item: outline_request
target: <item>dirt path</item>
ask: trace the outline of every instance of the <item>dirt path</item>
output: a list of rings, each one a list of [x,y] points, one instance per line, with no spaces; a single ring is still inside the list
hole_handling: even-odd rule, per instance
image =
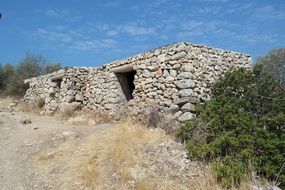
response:
[[[102,130],[113,125],[107,124],[88,126],[89,125],[80,126],[69,124],[52,117],[31,115],[26,113],[16,112],[11,113],[7,112],[0,112],[0,190],[14,190],[47,189],[54,189],[47,184],[46,185],[44,180],[40,178],[33,166],[34,156],[35,155],[47,147],[53,146],[55,137],[57,137],[64,132],[68,132],[64,138],[69,138],[69,135],[76,134],[77,138],[84,138],[89,134],[98,130]],[[26,118],[30,118],[32,122],[31,124],[21,124],[20,121]]]

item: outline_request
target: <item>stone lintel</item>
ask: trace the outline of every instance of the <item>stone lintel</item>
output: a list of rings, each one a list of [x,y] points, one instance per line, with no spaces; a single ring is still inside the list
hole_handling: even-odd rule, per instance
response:
[[[120,66],[110,69],[110,72],[118,73],[129,72],[134,70],[133,66],[131,64],[127,64],[127,65]]]

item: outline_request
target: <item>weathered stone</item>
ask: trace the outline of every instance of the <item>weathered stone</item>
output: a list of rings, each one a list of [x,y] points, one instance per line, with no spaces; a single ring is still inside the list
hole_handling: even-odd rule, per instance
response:
[[[80,92],[80,94],[76,94],[75,99],[77,101],[83,101],[83,96]]]
[[[176,64],[172,66],[172,68],[177,70],[178,69],[182,66],[180,64]]]
[[[166,59],[166,55],[164,54],[160,54],[162,55],[158,55],[158,62],[163,63],[164,63]]]
[[[178,98],[173,100],[173,103],[178,105],[182,105],[188,102],[190,102],[195,104],[199,102],[200,101],[196,98],[192,97],[184,97],[182,98]]]
[[[185,49],[186,45],[184,43],[180,43],[182,44],[179,44],[177,48],[177,52],[183,51]]]
[[[146,78],[152,77],[155,75],[153,73],[147,70],[143,70],[142,74],[144,78],[145,77]]]
[[[183,89],[179,91],[179,95],[182,97],[187,97],[192,96],[193,92],[193,90],[191,89]]]
[[[156,77],[158,77],[162,76],[163,72],[161,68],[157,69],[157,71],[155,73]]]
[[[175,70],[170,70],[170,74],[172,77],[176,77],[177,75],[177,71]]]
[[[194,116],[194,114],[189,112],[186,112],[182,114],[178,119],[178,121],[182,122],[192,119]]]
[[[104,107],[109,110],[113,107],[113,104],[105,104]]]
[[[151,71],[155,71],[159,68],[157,66],[151,65],[152,66],[148,66],[147,69]]]
[[[193,80],[189,79],[185,80],[174,81],[174,84],[180,89],[191,88],[195,87],[195,82]]]
[[[76,132],[70,131],[64,131],[64,132],[58,135],[59,140],[60,139],[67,140],[71,139],[75,139],[77,136]]]
[[[186,57],[187,53],[186,55],[186,52],[182,51],[184,52],[175,53],[177,54],[172,55],[171,59],[174,60],[176,60]]]
[[[222,51],[218,49],[187,43],[178,43],[143,53],[104,65],[97,68],[77,67],[70,67],[45,75],[25,80],[30,85],[23,101],[34,104],[37,95],[45,99],[43,109],[45,114],[52,114],[59,110],[63,109],[62,105],[67,104],[69,108],[73,101],[79,103],[78,108],[83,107],[91,110],[104,111],[111,115],[117,115],[122,107],[127,107],[132,115],[140,115],[149,106],[157,106],[161,112],[170,110],[175,103],[175,114],[180,116],[176,110],[178,105],[185,113],[192,112],[193,108],[186,107],[187,102],[194,104],[200,100],[206,100],[210,98],[211,88],[215,81],[229,69],[244,68],[249,68],[252,61],[250,56],[228,51]]]
[[[177,113],[175,112],[179,111],[179,106],[174,104],[170,104],[172,105],[169,107],[169,110],[173,113]]]
[[[177,78],[178,80],[185,79],[189,79],[193,78],[193,74],[190,72],[183,72],[179,74],[178,73]]]
[[[192,65],[188,64],[184,64],[182,67],[182,70],[186,72],[193,72],[194,71],[194,67]]]
[[[179,111],[174,114],[174,118],[179,118],[182,114],[184,112],[181,111]]]
[[[170,76],[168,76],[167,78],[166,76],[166,81],[169,82],[170,82],[174,81],[174,77]]]
[[[187,103],[181,107],[181,111],[184,112],[195,112],[196,110],[196,106],[194,104],[190,103]]]
[[[168,70],[164,70],[163,73],[163,77],[168,77],[170,73],[169,72]]]

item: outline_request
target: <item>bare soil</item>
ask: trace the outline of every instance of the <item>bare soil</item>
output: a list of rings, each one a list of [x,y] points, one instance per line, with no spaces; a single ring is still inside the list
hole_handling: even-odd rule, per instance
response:
[[[51,183],[45,180],[35,167],[36,156],[43,150],[57,146],[57,139],[62,133],[67,131],[75,132],[77,140],[83,139],[91,133],[113,126],[112,124],[90,125],[74,125],[60,120],[54,117],[42,116],[20,112],[0,112],[0,190],[14,190],[47,189],[56,189],[57,182],[55,181]],[[27,118],[31,119],[31,124],[22,124],[21,121]]]

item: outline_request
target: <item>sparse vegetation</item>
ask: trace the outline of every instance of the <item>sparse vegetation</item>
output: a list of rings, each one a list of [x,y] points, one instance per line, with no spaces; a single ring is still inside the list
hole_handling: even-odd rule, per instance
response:
[[[284,167],[285,157],[285,94],[284,75],[279,73],[284,73],[284,58],[283,62],[277,61],[278,65],[278,74],[276,74],[275,65],[271,66],[266,62],[262,61],[255,65],[252,71],[242,69],[228,73],[215,84],[212,90],[212,99],[199,107],[198,112],[198,117],[183,124],[181,128],[177,131],[177,136],[186,143],[190,158],[202,161],[211,162],[218,180],[226,187],[239,184],[249,172],[254,171],[260,176],[264,177],[276,185],[280,183],[281,187],[285,187],[285,171]],[[271,60],[267,57],[259,60]]]
[[[175,133],[175,127],[177,123],[176,119],[174,118],[172,114],[163,113],[157,106],[153,105],[149,105],[149,107],[145,109],[144,110],[140,115],[138,118],[139,121],[145,125],[151,128],[157,128],[157,127],[161,128],[168,134],[174,135]]]
[[[117,126],[102,130],[90,135],[87,139],[80,143],[77,142],[67,141],[55,148],[40,154],[38,158],[40,170],[48,173],[55,169],[59,170],[57,178],[66,179],[61,187],[70,187],[74,181],[88,189],[111,189],[109,188],[123,189],[212,189],[216,184],[209,169],[197,166],[190,172],[199,173],[192,176],[188,174],[189,176],[182,174],[183,178],[177,177],[181,174],[175,173],[176,177],[169,177],[170,173],[160,172],[156,172],[155,167],[171,168],[171,164],[167,163],[160,165],[156,162],[150,162],[147,158],[148,151],[156,149],[168,151],[162,145],[159,149],[161,143],[172,141],[172,137],[168,136],[160,129],[150,129],[141,125],[130,121],[121,123]],[[61,170],[58,165],[64,166]],[[170,158],[175,160],[180,158]],[[76,189],[78,187],[72,186]]]
[[[24,82],[24,78],[25,79],[48,73],[59,70],[61,67],[59,63],[52,63],[48,61],[40,55],[39,54],[35,54],[27,53],[23,59],[17,64],[6,64],[2,67],[0,63],[0,95],[7,96],[17,96],[15,97],[23,96],[28,87]]]

